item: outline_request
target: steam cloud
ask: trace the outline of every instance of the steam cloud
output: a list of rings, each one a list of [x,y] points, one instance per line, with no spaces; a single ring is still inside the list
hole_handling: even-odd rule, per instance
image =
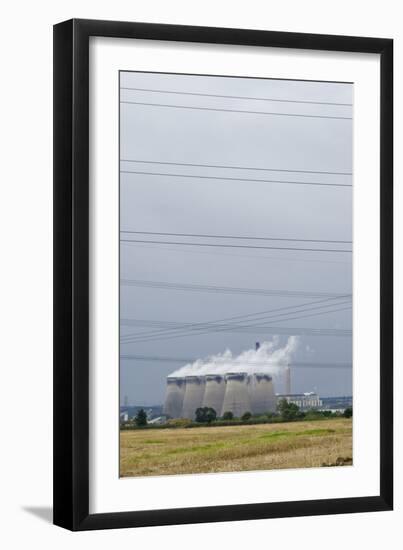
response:
[[[275,376],[280,374],[280,369],[289,363],[297,350],[299,343],[299,338],[296,336],[290,336],[284,347],[279,347],[280,341],[279,336],[274,336],[272,340],[262,342],[259,349],[250,349],[246,350],[237,356],[233,356],[232,352],[228,349],[224,352],[220,354],[210,356],[205,359],[199,359],[193,363],[189,363],[178,369],[168,376],[179,377],[193,375],[220,374],[225,374],[229,372],[246,372],[250,374],[258,372],[270,374]]]

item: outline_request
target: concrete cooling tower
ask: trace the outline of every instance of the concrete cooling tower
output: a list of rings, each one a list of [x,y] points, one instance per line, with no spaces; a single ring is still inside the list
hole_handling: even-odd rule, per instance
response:
[[[262,414],[268,412],[274,412],[276,409],[276,398],[274,392],[272,377],[270,375],[263,373],[255,373],[252,378],[249,386],[249,390],[251,409],[252,414]]]
[[[223,375],[205,375],[205,390],[203,402],[202,407],[208,407],[213,408],[216,412],[218,417],[220,416],[222,409],[226,385]]]
[[[241,373],[227,373],[225,376],[226,386],[221,416],[227,411],[231,411],[235,417],[241,417],[246,412],[250,412],[251,410],[249,396],[249,390],[248,385],[249,381],[247,373],[239,372]]]
[[[185,379],[180,377],[167,377],[166,396],[163,411],[166,415],[172,418],[177,418],[181,416],[183,404],[185,389]]]
[[[205,378],[202,376],[185,376],[185,391],[184,395],[182,412],[181,416],[184,418],[194,419],[196,409],[202,406],[204,396],[205,388]]]

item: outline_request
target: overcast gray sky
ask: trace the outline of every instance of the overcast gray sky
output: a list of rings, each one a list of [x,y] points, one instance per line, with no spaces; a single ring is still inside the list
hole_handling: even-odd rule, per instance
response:
[[[120,137],[121,176],[120,181],[121,212],[120,219],[121,231],[130,231],[352,241],[352,187],[300,185],[285,183],[244,181],[206,178],[239,178],[352,185],[352,179],[352,84],[123,72],[121,76]],[[352,293],[352,253],[192,246],[121,241],[121,279],[129,280],[256,289],[303,291],[307,293]],[[254,346],[255,342],[270,339],[274,331],[256,333],[209,332],[172,338],[175,332],[162,333],[166,326],[147,322],[197,323],[292,306],[297,311],[299,305],[317,302],[320,297],[292,297],[152,288],[121,284],[121,337],[134,334],[136,341],[121,343],[121,355],[197,358],[231,349],[234,355]],[[163,402],[166,376],[183,364],[177,363],[121,359],[121,403],[127,397],[130,404],[159,404]],[[294,392],[317,390],[322,396],[352,394],[351,369],[296,368],[292,372]],[[352,337],[302,335],[294,361],[319,363],[352,362]],[[351,249],[351,244],[220,239],[121,233],[121,239],[136,240],[284,247]],[[264,323],[286,328],[352,329],[351,309],[291,320],[274,317]],[[138,162],[127,160],[216,165],[214,168]],[[279,99],[283,102],[217,97],[211,95]],[[253,168],[270,168],[278,171],[222,168],[217,165]],[[308,117],[265,115],[260,112],[312,115]],[[334,302],[333,310],[349,306]],[[285,345],[288,336],[282,334],[280,342]],[[170,91],[210,95],[174,94]],[[186,174],[205,178],[179,177]],[[344,174],[327,174],[318,172],[336,172]]]

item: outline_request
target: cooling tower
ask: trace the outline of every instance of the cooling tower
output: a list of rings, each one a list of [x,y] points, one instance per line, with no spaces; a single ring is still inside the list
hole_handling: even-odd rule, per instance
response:
[[[196,409],[202,406],[204,396],[205,388],[205,380],[203,376],[186,376],[185,381],[185,391],[184,395],[182,412],[181,416],[184,418],[194,419]]]
[[[250,412],[250,406],[248,386],[249,381],[247,373],[239,372],[241,373],[227,373],[225,376],[226,386],[221,416],[227,411],[231,411],[235,417],[241,417],[246,412]]]
[[[172,418],[177,418],[181,416],[184,396],[185,390],[185,379],[180,377],[167,377],[166,396],[163,411],[166,415]]]
[[[203,402],[203,407],[208,407],[213,408],[216,412],[218,417],[220,416],[222,409],[226,385],[225,382],[224,377],[220,375],[205,375],[205,390]]]
[[[276,401],[272,378],[270,375],[263,373],[255,373],[249,386],[249,390],[251,409],[252,414],[262,414],[268,412],[274,412],[276,409]]]

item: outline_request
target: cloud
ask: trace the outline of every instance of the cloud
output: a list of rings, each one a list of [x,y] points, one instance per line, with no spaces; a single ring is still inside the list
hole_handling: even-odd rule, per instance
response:
[[[193,375],[220,374],[225,374],[229,372],[246,372],[250,374],[257,372],[267,373],[273,376],[280,374],[282,367],[287,365],[293,358],[297,350],[299,343],[299,337],[290,335],[284,347],[280,347],[280,340],[278,336],[274,336],[271,341],[266,341],[262,342],[259,349],[249,349],[236,356],[233,355],[229,348],[222,353],[210,356],[204,359],[199,359],[192,363],[187,364],[173,372],[168,376],[175,376],[179,377]]]

